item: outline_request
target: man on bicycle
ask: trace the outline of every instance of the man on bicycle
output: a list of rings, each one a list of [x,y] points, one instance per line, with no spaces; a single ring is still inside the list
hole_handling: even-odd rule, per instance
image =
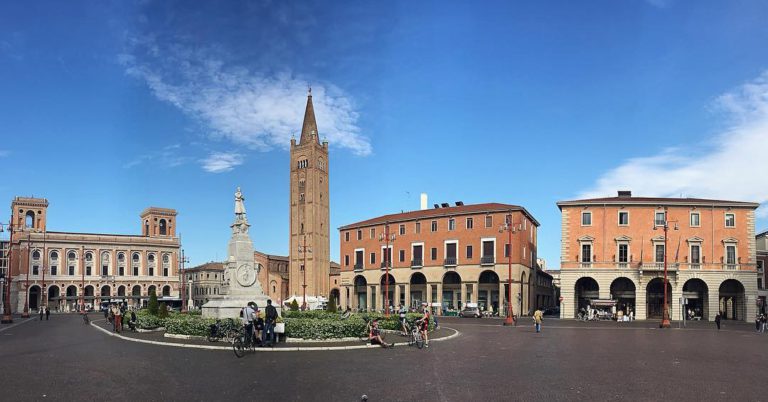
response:
[[[385,342],[382,337],[378,324],[378,319],[374,319],[372,323],[369,335],[369,339],[372,345],[376,344],[380,345],[384,348],[388,348],[394,346],[394,344],[390,345]]]

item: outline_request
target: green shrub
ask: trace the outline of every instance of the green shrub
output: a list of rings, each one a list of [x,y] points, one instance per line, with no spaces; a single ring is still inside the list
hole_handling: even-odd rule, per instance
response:
[[[175,334],[201,336],[208,336],[210,329],[210,325],[215,324],[215,319],[202,318],[201,316],[177,316],[165,320],[165,327],[167,333]]]
[[[286,318],[285,322],[286,336],[291,338],[314,339],[324,339],[350,337],[356,337],[365,333],[366,324],[360,317],[351,317],[346,320],[341,320],[301,318]]]
[[[169,311],[167,305],[164,303],[160,303],[159,308],[158,316],[161,318],[167,318],[169,315]]]
[[[144,329],[154,329],[163,326],[163,320],[156,316],[146,313],[148,314],[137,314],[137,327]]]
[[[158,315],[159,305],[158,307],[158,302],[156,294],[154,290],[150,290],[150,297],[147,310],[148,310],[149,314],[156,316]]]
[[[334,318],[339,319],[339,315],[331,312],[320,310],[309,310],[305,311],[291,310],[283,313],[284,318],[297,318],[320,319],[332,319]]]
[[[298,311],[299,309],[299,305],[297,301],[297,300],[294,299],[290,304],[290,310],[293,311]]]

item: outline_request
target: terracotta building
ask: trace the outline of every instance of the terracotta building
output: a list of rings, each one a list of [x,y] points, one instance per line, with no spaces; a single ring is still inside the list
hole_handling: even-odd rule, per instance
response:
[[[158,297],[178,300],[179,293],[178,259],[180,244],[176,233],[176,210],[170,209],[149,207],[140,214],[141,235],[107,234],[49,231],[47,227],[47,209],[49,205],[47,199],[16,197],[11,204],[14,230],[11,246],[11,302],[14,312],[33,311],[47,304],[51,310],[69,311],[78,308],[81,302],[97,308],[100,302],[120,301],[136,306],[144,305],[149,297],[150,292],[154,291]]]
[[[434,208],[382,216],[340,227],[341,306],[362,310],[382,310],[385,304],[384,295],[385,283],[389,281],[389,305],[404,305],[415,309],[425,303],[445,312],[459,309],[467,302],[478,303],[482,310],[499,311],[507,297],[509,234],[503,227],[510,217],[513,230],[511,251],[513,307],[516,314],[527,313],[537,300],[531,293],[537,281],[530,276],[536,275],[535,265],[538,223],[528,211],[519,206],[495,203],[468,205],[458,202],[456,206],[438,205]],[[391,240],[388,244],[384,238],[387,234]],[[389,265],[390,269],[388,278],[385,269]]]
[[[688,318],[710,320],[721,310],[724,319],[747,320],[754,317],[757,291],[755,233],[755,210],[759,204],[747,202],[684,198],[661,198],[633,197],[629,191],[620,191],[617,197],[575,200],[558,202],[562,218],[561,259],[561,317],[572,318],[588,306],[619,310],[638,319],[662,318],[664,296],[663,273],[666,260],[668,276],[667,297],[672,320],[680,319],[683,312]],[[666,239],[664,231],[665,221],[668,228]]]
[[[329,279],[330,256],[329,167],[328,141],[321,142],[314,113],[311,89],[307,101],[303,124],[299,142],[291,138],[290,153],[290,205],[289,274],[290,280],[288,292],[292,295],[302,296],[306,285],[306,295],[328,297],[330,292]]]
[[[768,274],[766,274],[766,267],[768,267],[768,231],[764,231],[756,235],[756,258],[757,276],[758,298],[757,305],[760,313],[764,313],[768,312],[768,307],[766,304],[768,297],[768,290],[766,290],[766,284],[768,284]]]

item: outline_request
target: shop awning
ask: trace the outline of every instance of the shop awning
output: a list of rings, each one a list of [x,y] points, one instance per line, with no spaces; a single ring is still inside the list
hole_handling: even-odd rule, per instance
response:
[[[604,299],[593,299],[590,304],[595,307],[610,307],[615,306],[617,302],[616,300]]]

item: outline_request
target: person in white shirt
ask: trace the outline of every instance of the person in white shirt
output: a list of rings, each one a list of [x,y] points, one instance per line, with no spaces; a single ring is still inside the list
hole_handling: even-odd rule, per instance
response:
[[[250,302],[243,308],[241,316],[242,322],[245,327],[246,337],[246,342],[249,346],[251,344],[253,335],[253,322],[255,310],[254,309],[255,303]]]

